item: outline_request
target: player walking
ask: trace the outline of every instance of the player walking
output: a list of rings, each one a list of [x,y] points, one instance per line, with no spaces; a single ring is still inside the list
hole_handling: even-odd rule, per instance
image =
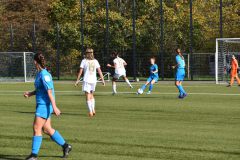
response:
[[[173,69],[177,68],[175,80],[175,84],[179,91],[179,98],[182,99],[186,97],[187,95],[187,94],[183,88],[182,83],[185,77],[185,61],[180,49],[178,49],[180,48],[176,49],[176,54],[177,52],[176,59],[176,63],[178,63],[174,66],[172,66]]]
[[[25,98],[32,97],[30,96],[36,95],[36,106],[35,119],[33,125],[33,129],[34,135],[32,139],[32,151],[30,155],[25,159],[28,160],[37,160],[38,153],[41,146],[42,140],[42,131],[51,137],[51,139],[63,148],[63,158],[66,158],[69,154],[69,153],[72,149],[71,145],[67,144],[63,138],[58,131],[52,128],[51,123],[51,116],[52,112],[54,112],[56,116],[60,116],[61,112],[60,111],[57,107],[56,105],[55,98],[54,87],[51,74],[45,69],[45,60],[44,56],[40,53],[38,53],[34,55],[34,63],[38,71],[35,81],[34,86],[35,84],[35,90],[31,92],[25,92],[24,95]]]
[[[147,94],[151,94],[153,87],[154,83],[156,83],[157,82],[159,78],[158,71],[158,66],[159,65],[155,64],[156,60],[155,57],[151,57],[150,60],[151,65],[150,68],[150,75],[145,84],[143,85],[142,86],[138,92],[139,95],[141,93],[142,94],[149,83],[149,92],[148,90]]]
[[[113,52],[112,55],[113,58],[114,56],[113,64],[115,65],[107,64],[107,67],[113,68],[115,69],[115,73],[114,73],[112,81],[112,85],[113,95],[117,93],[116,85],[116,81],[121,77],[123,77],[123,78],[127,84],[128,84],[130,88],[134,88],[133,87],[126,76],[126,71],[125,66],[128,64],[123,59],[119,57],[117,52]]]
[[[236,78],[238,84],[240,87],[240,80],[238,76],[238,68],[239,68],[237,59],[236,58],[233,54],[232,56],[231,67],[231,79],[229,85],[226,87],[231,87],[232,86],[234,82],[234,78]]]
[[[85,92],[87,105],[89,112],[89,117],[93,117],[96,113],[95,108],[95,102],[94,93],[97,81],[96,70],[98,71],[98,75],[99,74],[102,81],[103,85],[105,85],[104,77],[103,76],[99,63],[94,57],[93,49],[89,48],[86,51],[85,59],[83,59],[80,65],[80,70],[78,74],[77,80],[75,84],[76,87],[79,84],[81,75],[82,75],[84,71],[84,74],[82,88],[83,91]]]

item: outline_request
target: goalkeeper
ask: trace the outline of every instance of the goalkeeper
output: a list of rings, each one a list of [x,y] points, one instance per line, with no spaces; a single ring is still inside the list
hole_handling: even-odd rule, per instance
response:
[[[232,54],[231,69],[231,79],[229,84],[228,87],[231,87],[232,86],[234,82],[234,78],[236,78],[237,81],[239,86],[240,86],[240,80],[238,76],[238,69],[239,65],[238,67],[238,62],[235,56],[233,55]]]

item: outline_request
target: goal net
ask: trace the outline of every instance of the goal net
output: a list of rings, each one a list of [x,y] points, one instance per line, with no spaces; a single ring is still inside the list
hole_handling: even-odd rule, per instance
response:
[[[216,44],[215,63],[215,76],[216,84],[227,83],[228,83],[231,69],[231,59],[232,55],[235,55],[236,58],[239,62],[240,58],[240,38],[220,38],[216,39]]]
[[[0,52],[0,82],[31,82],[33,81],[36,74],[36,69],[33,61],[34,55],[34,53],[32,52]]]

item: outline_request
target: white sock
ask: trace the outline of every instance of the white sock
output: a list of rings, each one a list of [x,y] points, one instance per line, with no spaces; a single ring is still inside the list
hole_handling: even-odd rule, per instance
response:
[[[91,101],[87,101],[87,105],[89,112],[93,112],[92,107],[92,101],[90,100]]]
[[[116,88],[116,84],[113,84],[112,89],[113,89],[113,93],[117,93]]]
[[[126,79],[126,82],[131,88],[132,86],[128,79]]]
[[[92,111],[95,111],[95,99],[92,99],[91,102],[92,102],[91,105]]]

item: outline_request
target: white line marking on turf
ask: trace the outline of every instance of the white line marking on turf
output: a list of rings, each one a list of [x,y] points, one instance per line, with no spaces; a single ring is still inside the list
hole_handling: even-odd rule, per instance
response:
[[[196,93],[198,92],[192,92],[191,94],[191,92],[187,94],[192,95],[202,95],[223,96],[240,96],[240,92],[239,94],[237,93],[214,93],[208,92],[210,93],[205,92],[201,93],[202,92]],[[23,93],[23,91],[0,91],[0,95],[23,95],[21,94],[16,94],[19,93]],[[59,96],[60,95],[64,95],[62,94],[61,93],[74,94],[83,94],[83,92],[81,91],[55,91],[56,93],[60,93]],[[154,92],[151,94],[156,95],[176,95],[179,93],[175,92]],[[113,93],[111,92],[95,92],[96,95],[101,94],[105,95],[109,95]],[[136,94],[136,92],[119,92],[116,94]]]

